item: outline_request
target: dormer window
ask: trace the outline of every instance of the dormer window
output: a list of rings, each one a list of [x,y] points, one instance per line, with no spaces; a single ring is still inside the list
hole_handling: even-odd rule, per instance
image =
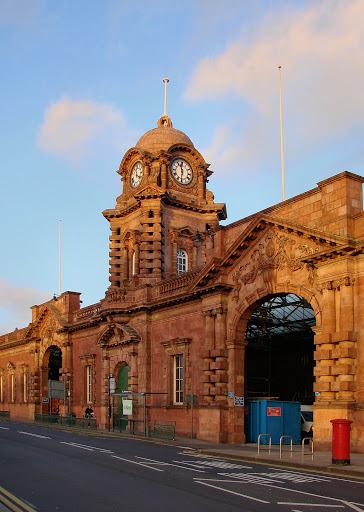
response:
[[[179,274],[185,272],[187,272],[188,268],[188,256],[186,251],[181,249],[180,248],[177,252],[177,273]]]

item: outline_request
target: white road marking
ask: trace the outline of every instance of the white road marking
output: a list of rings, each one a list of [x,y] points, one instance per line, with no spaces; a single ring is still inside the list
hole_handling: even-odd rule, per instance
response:
[[[88,448],[80,445],[74,444],[76,443],[60,442],[62,444],[68,445],[74,447],[85,450],[90,451],[95,451],[91,448]]]
[[[303,474],[287,471],[283,471],[281,472],[276,472],[264,473],[266,472],[258,473],[252,473],[261,477],[266,477],[276,479],[288,480],[296,483],[327,482],[327,478],[322,478],[318,476]]]
[[[33,436],[38,438],[51,439],[51,437],[43,436],[44,435],[39,435],[32,433],[22,431],[18,431],[18,433],[24,434],[26,435]]]
[[[359,508],[352,503],[342,500],[342,504],[343,503],[348,506],[354,510],[358,512],[363,512],[363,509],[361,508]]]
[[[281,502],[280,502],[278,502],[276,503],[280,505],[299,506],[319,507],[344,508],[344,506],[342,505],[336,505],[322,504],[302,503]]]
[[[9,428],[7,427],[0,427],[0,429],[9,430]]]
[[[354,481],[355,477],[349,477],[342,478],[333,476],[317,475],[320,478],[325,479],[328,481],[336,480],[340,481],[349,482],[354,482],[358,484],[364,485],[364,481],[355,480]],[[284,469],[277,468],[271,467],[273,468],[268,468],[270,469],[279,472],[291,473],[296,474],[301,474],[296,472],[295,472]],[[312,474],[307,472],[306,472],[306,474]]]
[[[271,503],[270,502],[256,498],[240,493],[225,489],[221,487],[210,484],[204,481],[198,480],[200,479],[195,479],[196,483],[210,487],[214,488],[215,489],[220,490],[227,493],[239,496],[255,501],[267,504]]]
[[[104,449],[97,447],[86,445],[80,443],[70,442],[72,443],[61,442],[62,444],[66,444],[77,447],[93,450],[95,450],[106,453],[114,453],[114,452],[110,450]]]
[[[157,461],[143,457],[135,456],[135,458],[147,461],[149,461],[148,464],[163,465],[175,467],[186,470],[204,473],[206,472],[200,469],[187,468],[183,466],[175,464],[167,463],[168,462]],[[172,461],[177,463],[180,461]]]
[[[339,498],[334,498],[330,497],[306,492],[295,489],[285,488],[274,484],[274,488],[286,491],[313,497],[341,503],[343,503],[352,508],[358,512],[364,512],[361,508],[355,508],[355,504],[342,500]],[[257,482],[250,482],[259,485],[271,487],[271,483]],[[225,475],[229,477],[234,477],[234,474],[226,473],[218,473],[221,475]],[[361,504],[357,504],[361,506]],[[215,480],[210,480],[213,481]]]
[[[143,466],[148,468],[149,469],[156,470],[154,471],[164,472],[164,470],[156,468],[146,464],[142,464],[141,462],[138,462],[123,458],[118,456],[112,455],[113,458],[117,458],[117,459],[121,460],[135,464]]]
[[[211,460],[195,461],[193,463],[184,461],[179,463],[182,463],[180,464],[193,465],[197,465],[197,467],[202,466],[215,467],[223,469],[252,469],[252,467],[248,466],[234,464],[226,462],[213,460],[209,459]]]

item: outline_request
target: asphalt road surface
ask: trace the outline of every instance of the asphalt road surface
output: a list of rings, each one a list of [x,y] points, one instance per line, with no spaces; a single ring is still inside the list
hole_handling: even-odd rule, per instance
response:
[[[25,423],[0,421],[0,503],[17,512],[56,512],[114,512],[118,511],[179,512],[251,512],[335,512],[364,511],[364,480],[337,476],[304,470],[204,456],[189,448],[142,440],[111,437],[102,433],[85,431],[81,433]]]

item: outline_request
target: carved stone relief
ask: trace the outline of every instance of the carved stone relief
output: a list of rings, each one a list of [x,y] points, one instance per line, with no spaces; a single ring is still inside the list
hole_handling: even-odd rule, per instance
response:
[[[286,269],[291,272],[295,272],[299,270],[305,269],[308,274],[307,279],[311,286],[316,278],[316,270],[314,266],[300,261],[303,256],[319,251],[320,247],[316,244],[316,247],[312,247],[306,243],[302,244],[299,240],[269,230],[267,234],[252,253],[248,262],[240,265],[233,275],[233,279],[235,284],[234,299],[239,301],[239,293],[242,285],[254,282],[259,275],[262,275],[266,286],[275,279],[276,271]]]

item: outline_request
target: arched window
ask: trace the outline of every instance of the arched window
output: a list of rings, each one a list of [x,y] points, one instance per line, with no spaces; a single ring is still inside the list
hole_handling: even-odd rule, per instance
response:
[[[177,271],[178,275],[180,273],[187,272],[188,268],[188,258],[187,254],[185,250],[179,249],[177,252]]]

